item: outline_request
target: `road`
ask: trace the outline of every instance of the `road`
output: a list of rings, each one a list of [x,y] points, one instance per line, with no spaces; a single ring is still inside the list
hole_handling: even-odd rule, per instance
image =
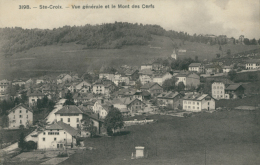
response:
[[[55,109],[51,112],[50,113],[46,118],[47,119],[47,123],[52,123],[55,119],[55,113],[61,109],[62,109],[64,102],[65,104],[66,99],[60,99],[58,103],[55,105]]]

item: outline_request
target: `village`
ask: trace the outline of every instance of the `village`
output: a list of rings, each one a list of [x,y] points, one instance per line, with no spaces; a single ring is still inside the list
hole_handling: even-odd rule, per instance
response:
[[[211,114],[219,110],[230,110],[225,106],[220,106],[216,107],[216,104],[222,100],[226,100],[226,104],[233,100],[241,100],[250,96],[248,93],[253,93],[258,95],[259,90],[259,86],[255,85],[252,91],[252,85],[247,85],[254,83],[257,76],[252,75],[247,77],[249,82],[234,82],[235,77],[242,73],[258,73],[260,68],[260,63],[259,59],[246,59],[240,63],[200,61],[196,58],[187,64],[187,70],[176,70],[169,67],[168,63],[178,60],[178,53],[175,49],[168,59],[156,59],[150,62],[145,63],[140,66],[131,66],[123,65],[119,67],[106,67],[102,66],[98,72],[87,72],[80,76],[76,72],[64,73],[57,76],[47,75],[36,78],[24,79],[22,78],[10,80],[5,79],[0,81],[1,97],[1,112],[2,116],[1,129],[8,131],[19,130],[20,133],[11,138],[12,141],[1,141],[2,150],[7,154],[17,154],[17,149],[43,151],[46,153],[55,151],[58,156],[68,158],[71,151],[75,152],[75,149],[81,149],[91,146],[85,146],[83,142],[85,138],[91,138],[99,136],[104,137],[112,136],[121,132],[127,127],[134,125],[147,124],[157,122],[157,119],[152,119],[148,116],[155,115],[163,115],[188,118],[197,113],[204,112]],[[260,104],[256,101],[255,106],[242,106],[232,107],[237,109],[256,110]],[[145,157],[145,155],[136,150],[140,157]],[[258,57],[258,53],[254,53],[254,57]],[[132,157],[139,157],[132,153]],[[141,146],[136,146],[139,151]],[[22,132],[26,129],[26,135]]]

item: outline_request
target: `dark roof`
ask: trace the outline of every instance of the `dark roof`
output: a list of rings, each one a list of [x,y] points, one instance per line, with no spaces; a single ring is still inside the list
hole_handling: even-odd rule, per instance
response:
[[[209,96],[210,97],[208,94],[188,94],[182,98],[184,99],[182,100],[193,100],[200,101]]]
[[[145,84],[140,88],[143,89],[148,89],[152,87],[157,84],[157,85],[161,86],[157,83],[155,82],[150,82]]]
[[[161,93],[161,94],[156,97],[158,98],[172,98],[172,99],[179,95],[179,93],[177,92],[165,92]]]
[[[36,90],[32,93],[29,93],[28,96],[44,96],[44,94]]]
[[[260,63],[260,59],[249,59],[245,61],[247,62],[245,63],[255,63],[259,64]]]
[[[73,105],[67,105],[65,106],[60,110],[55,113],[56,114],[76,114],[74,113],[79,114],[83,114],[83,113],[77,106]]]
[[[64,130],[70,134],[70,135],[75,136],[78,134],[78,131],[73,128],[69,125],[65,123],[61,122],[63,121],[58,121],[60,122],[57,122],[51,125],[46,127],[46,130],[52,130],[50,129],[54,130],[58,129],[60,130]]]
[[[151,95],[150,92],[146,91],[142,91],[142,96],[150,96]]]
[[[9,113],[21,106],[22,107],[32,112],[33,114],[33,110],[29,107],[25,106],[25,105],[21,103],[17,105],[13,108],[8,111],[8,113]]]
[[[240,84],[229,84],[231,85],[227,86],[225,90],[235,90],[239,88],[241,85],[243,89],[244,87]]]

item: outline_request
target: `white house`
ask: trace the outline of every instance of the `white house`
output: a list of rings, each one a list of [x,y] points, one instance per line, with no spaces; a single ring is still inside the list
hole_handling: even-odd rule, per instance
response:
[[[29,126],[33,124],[33,110],[29,107],[25,106],[24,104],[20,104],[16,106],[15,107],[8,111],[9,124],[9,128],[18,128],[21,126],[19,125]]]
[[[246,69],[250,70],[251,69],[260,69],[260,59],[250,59],[246,61]]]
[[[152,64],[148,63],[146,64],[142,64],[141,66],[141,70],[147,69],[152,70]]]
[[[103,100],[102,99],[100,103],[100,100],[99,100],[97,101],[96,101],[93,107],[93,112],[100,115],[98,116],[102,119],[104,119],[107,115],[109,111],[109,107],[108,106],[104,104]]]
[[[212,83],[212,97],[218,100],[220,99],[224,99],[226,98],[225,95],[225,84],[222,82],[216,82]]]
[[[44,94],[40,92],[36,91],[32,92],[34,93],[30,93],[28,94],[29,104],[30,108],[32,106],[36,106],[37,105],[37,101],[38,99],[42,99],[44,96]]]
[[[223,69],[223,73],[227,73],[231,71],[233,68],[232,66],[224,66]]]
[[[176,84],[177,86],[180,82],[184,82],[182,83],[184,84],[186,89],[187,89],[192,86],[194,87],[198,87],[200,83],[200,76],[199,76],[195,73],[191,73],[188,72],[184,73],[180,73],[175,76],[177,79]]]
[[[79,128],[80,126],[80,122],[83,118],[83,113],[81,109],[74,105],[67,105],[65,106],[61,109],[55,113],[55,117],[57,121],[61,121],[69,125],[74,128]]]
[[[59,122],[55,122],[54,124],[47,126],[45,130],[38,134],[38,139],[37,148],[40,149],[60,149],[69,148],[74,144],[76,143],[76,140],[75,140],[78,135],[78,131],[73,128],[67,124],[64,123],[60,121]]]
[[[150,76],[146,75],[139,75],[139,79],[141,83],[141,84],[145,84],[153,81],[153,80]]]
[[[171,74],[168,72],[167,72],[163,74],[155,75],[153,78],[153,82],[158,83],[160,85],[162,85],[165,80],[168,79],[172,78],[172,74]]]
[[[72,81],[72,77],[68,74],[60,74],[57,78],[57,84],[59,84],[67,82],[67,81],[70,82]]]
[[[193,71],[199,73],[203,73],[204,71],[204,66],[200,63],[191,63],[189,66],[189,71]]]
[[[11,83],[11,82],[6,79],[2,80],[0,82],[0,93],[3,94],[6,92]]]
[[[183,110],[195,112],[198,112],[204,110],[215,110],[215,100],[210,95],[206,94],[187,94],[187,95],[183,97]]]
[[[91,84],[86,81],[83,81],[77,84],[76,84],[75,88],[77,92],[78,91],[84,87],[89,89],[90,91]]]

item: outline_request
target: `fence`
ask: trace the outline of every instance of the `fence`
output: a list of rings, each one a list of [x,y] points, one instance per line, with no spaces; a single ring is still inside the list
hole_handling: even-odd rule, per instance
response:
[[[135,125],[142,124],[152,123],[155,121],[152,119],[150,120],[142,120],[136,121],[138,120],[130,121],[124,121],[125,126]]]

